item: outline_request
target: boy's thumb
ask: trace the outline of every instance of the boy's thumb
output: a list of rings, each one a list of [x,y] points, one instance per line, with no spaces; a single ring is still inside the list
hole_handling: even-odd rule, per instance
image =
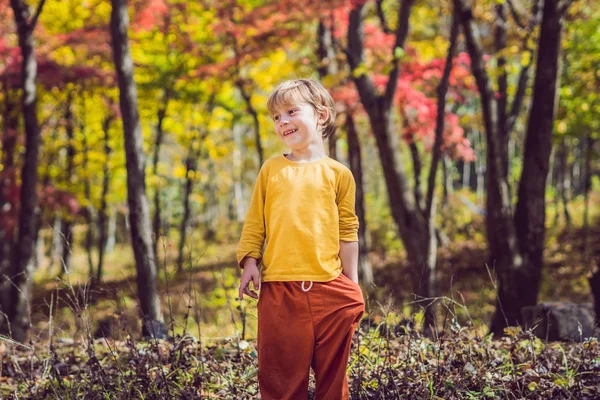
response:
[[[254,289],[256,290],[260,290],[260,281],[258,276],[254,276],[253,279]]]

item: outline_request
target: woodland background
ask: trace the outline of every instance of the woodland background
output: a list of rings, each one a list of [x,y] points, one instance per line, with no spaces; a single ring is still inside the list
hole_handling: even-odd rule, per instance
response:
[[[520,309],[543,302],[595,303],[600,311],[599,141],[600,137],[600,6],[592,2],[561,0],[430,1],[410,0],[233,0],[188,2],[175,0],[44,0],[38,1],[0,0],[0,342],[2,395],[108,398],[191,398],[206,396],[241,398],[256,393],[254,337],[256,325],[255,302],[236,300],[239,273],[234,255],[255,178],[264,159],[286,151],[276,139],[265,102],[272,88],[282,80],[300,77],[317,78],[332,92],[338,113],[337,132],[327,143],[329,155],[350,167],[357,183],[357,213],[360,219],[360,276],[368,307],[350,368],[352,393],[357,398],[396,398],[408,395],[449,398],[541,397],[593,398],[600,361],[597,339],[556,347],[538,340],[524,326]]]

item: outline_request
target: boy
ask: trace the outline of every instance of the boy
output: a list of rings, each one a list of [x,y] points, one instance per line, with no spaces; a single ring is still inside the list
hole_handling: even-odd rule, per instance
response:
[[[237,251],[238,263],[243,270],[238,297],[249,296],[258,299],[258,342],[259,386],[263,400],[282,399],[307,399],[310,366],[315,371],[317,400],[349,399],[346,371],[353,333],[364,311],[364,303],[358,281],[358,220],[354,212],[355,184],[352,174],[344,165],[326,156],[323,139],[333,133],[335,118],[334,102],[326,89],[315,80],[299,79],[282,83],[274,89],[267,104],[275,125],[275,131],[280,140],[291,149],[291,153],[273,157],[265,162],[259,173]],[[248,287],[251,280],[256,290],[261,280],[260,297]],[[259,275],[258,265],[262,259],[262,268]],[[266,240],[264,256],[261,251]]]

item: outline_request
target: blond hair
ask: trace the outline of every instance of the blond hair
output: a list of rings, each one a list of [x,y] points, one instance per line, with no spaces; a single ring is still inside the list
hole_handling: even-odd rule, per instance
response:
[[[323,138],[327,138],[335,132],[335,124],[336,112],[334,106],[334,102],[328,91],[318,81],[311,79],[297,79],[283,82],[274,89],[269,97],[267,104],[269,112],[273,115],[277,109],[281,107],[299,103],[306,103],[312,106],[317,115],[327,110],[328,114],[327,118],[323,124],[321,133]]]

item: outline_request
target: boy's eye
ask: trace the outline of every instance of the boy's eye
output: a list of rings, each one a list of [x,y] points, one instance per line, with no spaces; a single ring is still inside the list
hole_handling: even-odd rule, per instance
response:
[[[290,114],[292,114],[296,112],[298,110],[292,109],[287,112]]]
[[[274,121],[278,121],[279,120],[279,116],[274,116],[273,119]]]

